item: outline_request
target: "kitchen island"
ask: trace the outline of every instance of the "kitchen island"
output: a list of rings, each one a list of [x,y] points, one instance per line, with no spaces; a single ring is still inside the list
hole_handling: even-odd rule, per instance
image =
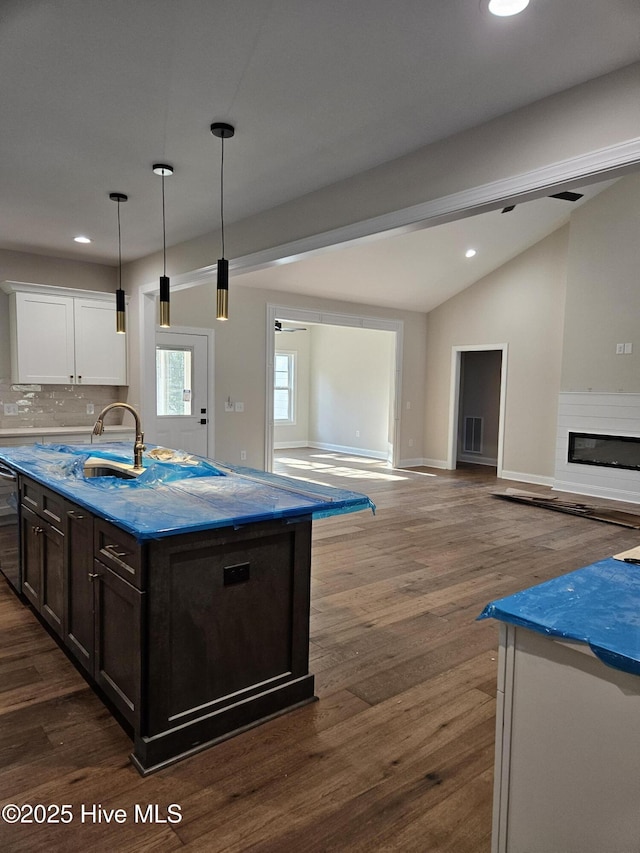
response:
[[[500,619],[494,799],[492,853],[629,853],[640,850],[640,690],[640,566],[609,558],[487,605],[480,617]]]
[[[314,700],[314,678],[308,671],[311,528],[313,518],[374,507],[364,495],[177,454],[162,462],[145,453],[143,473],[130,477],[131,445],[110,443],[94,446],[57,445],[0,448],[0,461],[18,475],[21,540],[21,592],[108,705],[126,722],[134,739],[132,762],[144,775],[281,713]]]

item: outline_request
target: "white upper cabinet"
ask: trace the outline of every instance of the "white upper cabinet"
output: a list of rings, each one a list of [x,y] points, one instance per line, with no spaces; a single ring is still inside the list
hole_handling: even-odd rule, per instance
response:
[[[126,335],[115,333],[116,322],[115,299],[108,301],[94,299],[74,298],[75,360],[77,383],[98,385],[127,385]]]
[[[20,284],[7,282],[2,286],[10,295],[10,318],[12,382],[26,384],[50,384],[127,385],[126,336],[115,332],[115,297],[111,294],[69,290],[61,295],[60,288]]]

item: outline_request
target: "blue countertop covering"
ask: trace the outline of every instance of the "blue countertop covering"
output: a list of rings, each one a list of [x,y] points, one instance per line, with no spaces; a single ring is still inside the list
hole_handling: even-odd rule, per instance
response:
[[[587,643],[595,655],[607,665],[640,676],[640,565],[630,564],[611,557],[565,575],[488,604],[477,619],[493,618],[555,637]]]
[[[94,445],[34,445],[14,447],[0,447],[0,460],[17,472],[24,474],[134,535],[140,541],[222,527],[234,527],[271,519],[307,516],[318,518],[367,509],[375,510],[375,506],[365,495],[246,468],[223,465],[208,459],[193,456],[181,462],[156,462],[145,453],[143,461],[146,470],[135,479],[124,480],[112,476],[87,478],[83,474],[83,465],[88,457],[97,457],[123,462],[132,462],[132,446],[130,442],[113,442]]]

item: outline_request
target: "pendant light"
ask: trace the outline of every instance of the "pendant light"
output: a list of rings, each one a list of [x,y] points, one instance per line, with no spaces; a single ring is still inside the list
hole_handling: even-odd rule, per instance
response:
[[[228,262],[224,257],[225,248],[224,239],[224,187],[223,183],[224,175],[224,140],[234,136],[235,130],[233,126],[225,123],[216,122],[210,125],[211,134],[221,139],[221,167],[220,184],[221,188],[220,199],[221,221],[221,238],[222,256],[217,262],[216,320],[228,320]]]
[[[153,165],[153,173],[162,177],[162,219],[163,241],[163,274],[160,278],[159,323],[160,326],[166,328],[170,327],[170,280],[166,273],[166,233],[165,210],[165,192],[164,181],[165,177],[173,174],[173,166],[158,163]]]
[[[122,266],[121,243],[120,210],[120,203],[128,201],[128,196],[122,193],[114,192],[109,194],[110,199],[117,202],[118,242],[119,259],[118,264],[118,288],[116,292],[116,332],[123,335],[126,331],[125,300],[125,293],[122,287]]]

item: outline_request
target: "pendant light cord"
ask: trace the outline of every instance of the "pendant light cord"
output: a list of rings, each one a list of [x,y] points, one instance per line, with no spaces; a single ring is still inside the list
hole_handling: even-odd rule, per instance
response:
[[[163,275],[166,276],[166,235],[165,212],[165,176],[163,170],[162,177],[162,211],[163,233]]]
[[[121,276],[122,270],[121,247],[121,237],[120,214],[120,199],[117,199],[117,211],[118,233],[119,260],[119,275],[118,286],[121,290]]]
[[[221,192],[220,201],[221,223],[222,258],[225,258],[225,247],[224,224],[224,135],[221,138],[221,173],[220,178]]]

